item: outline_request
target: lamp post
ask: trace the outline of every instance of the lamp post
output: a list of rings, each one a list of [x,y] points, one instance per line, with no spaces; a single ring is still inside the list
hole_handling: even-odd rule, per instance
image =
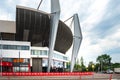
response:
[[[1,53],[1,76],[2,76],[2,53]],[[1,51],[2,52],[2,51]]]
[[[103,59],[101,58],[100,57],[100,61],[101,73],[102,71],[102,63]]]
[[[102,71],[102,60],[101,62],[101,73]]]
[[[92,67],[94,73],[94,69],[95,67],[93,63],[92,66]]]
[[[20,50],[19,52],[19,73],[20,71]]]
[[[2,47],[3,49],[2,42],[2,35],[0,31],[1,43],[1,47],[0,45],[1,53],[1,57],[0,55],[1,59],[0,58],[1,61],[1,77],[2,75]]]
[[[111,69],[111,58],[109,58],[109,69]]]

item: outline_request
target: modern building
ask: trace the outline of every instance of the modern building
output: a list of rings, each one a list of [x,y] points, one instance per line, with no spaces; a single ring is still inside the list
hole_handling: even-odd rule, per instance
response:
[[[66,62],[68,62],[68,57],[64,54],[68,51],[72,44],[73,44],[73,51],[71,63],[71,72],[73,69],[74,63],[77,56],[78,52],[81,42],[82,38],[80,26],[78,16],[76,13],[73,17],[74,21],[74,27],[75,25],[74,31],[74,35],[71,30],[63,21],[59,20],[60,12],[59,0],[51,0],[51,13],[49,13],[39,10],[27,7],[19,6],[16,7],[16,21],[6,21],[0,20],[0,48],[1,64],[1,68],[0,70],[4,72],[46,72],[55,71],[57,67],[57,71],[63,71],[66,66]]]
[[[0,53],[3,53],[1,54],[2,62],[2,71],[5,72],[20,72],[18,71],[23,72],[42,72],[40,71],[46,72],[46,69],[48,65],[47,63],[48,57],[48,49],[49,51],[48,47],[35,47],[31,46],[31,42],[19,41],[2,40],[1,40],[0,43]],[[57,68],[66,68],[65,63],[68,62],[68,57],[61,53],[56,51],[54,51],[53,56],[52,62],[51,66]]]

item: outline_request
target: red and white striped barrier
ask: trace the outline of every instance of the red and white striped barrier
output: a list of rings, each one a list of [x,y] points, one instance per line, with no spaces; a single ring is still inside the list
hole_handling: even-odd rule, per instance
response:
[[[39,72],[41,73],[35,72],[18,72],[12,73],[14,72],[4,72],[3,71],[2,76],[84,76],[93,75],[93,72],[61,72],[63,73],[56,72],[58,73],[54,72],[56,73],[49,72],[51,73],[45,73]]]

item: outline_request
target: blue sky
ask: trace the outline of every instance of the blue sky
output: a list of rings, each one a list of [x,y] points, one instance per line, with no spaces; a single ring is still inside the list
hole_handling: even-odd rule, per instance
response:
[[[78,13],[83,34],[83,39],[80,50],[78,56],[79,59],[82,55],[86,64],[88,64],[90,60],[91,61],[96,62],[97,55],[98,56],[102,54],[109,54],[112,58],[112,62],[120,62],[120,23],[120,0],[76,0],[78,1],[72,0],[60,0],[61,10],[61,15],[60,19],[64,21],[65,20],[71,16],[76,13]],[[0,5],[0,20],[8,20],[15,21],[15,15],[16,5],[20,5],[29,7],[33,8],[37,8],[39,3],[39,0],[1,0]],[[50,0],[43,0],[43,2],[40,8],[40,10],[47,11],[45,12],[50,12]],[[71,48],[67,53],[68,54],[66,55],[71,54]],[[69,22],[65,23],[69,25]]]

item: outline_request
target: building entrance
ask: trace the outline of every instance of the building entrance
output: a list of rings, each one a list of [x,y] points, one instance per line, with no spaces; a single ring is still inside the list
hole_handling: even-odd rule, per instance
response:
[[[42,72],[42,58],[32,58],[32,72]]]

